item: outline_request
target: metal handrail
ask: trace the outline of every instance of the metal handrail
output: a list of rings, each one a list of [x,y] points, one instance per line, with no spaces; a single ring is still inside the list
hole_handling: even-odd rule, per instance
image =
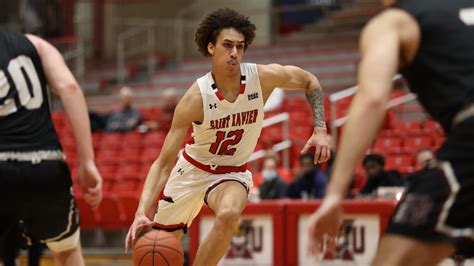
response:
[[[283,124],[282,129],[283,127],[283,141],[276,144],[271,149],[276,152],[283,151],[283,155],[282,164],[284,168],[289,169],[289,148],[291,147],[292,143],[289,137],[289,114],[285,112],[271,117],[264,120],[262,124],[262,129],[269,126],[276,124],[281,123]],[[257,160],[265,156],[265,151],[264,149],[253,152],[249,159],[249,162]]]
[[[75,60],[75,74],[76,78],[80,81],[83,79],[85,70],[85,57],[84,44],[82,40],[79,40],[75,49],[66,51],[62,55],[65,61]]]
[[[147,22],[143,24],[135,27],[119,34],[117,42],[117,80],[118,84],[123,84],[125,81],[125,56],[126,58],[125,42],[130,39],[142,33],[146,32],[146,44],[144,47],[148,54],[147,69],[149,75],[152,75],[156,68],[154,59],[155,53],[156,42],[155,33],[152,22]]]

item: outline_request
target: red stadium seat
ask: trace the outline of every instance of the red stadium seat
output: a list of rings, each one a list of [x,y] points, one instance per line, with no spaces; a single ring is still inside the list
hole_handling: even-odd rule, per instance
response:
[[[444,135],[444,131],[440,124],[436,121],[429,119],[423,123],[423,129],[427,134],[431,134],[435,133],[439,135]]]
[[[123,143],[122,138],[123,138],[122,134],[118,133],[105,133],[107,134],[103,134],[103,136],[101,140],[100,149],[103,150],[105,149],[110,150],[112,149],[117,150],[121,149],[121,147]]]
[[[166,135],[166,134],[162,132],[158,132],[154,131],[156,132],[152,132],[145,134],[145,136],[143,140],[143,144],[145,148],[156,147],[154,148],[158,147],[161,148],[164,142]]]
[[[312,125],[300,125],[292,127],[289,129],[290,137],[293,141],[296,140],[302,141],[305,142],[308,140],[312,133],[313,129]]]
[[[147,147],[149,148],[145,148],[142,153],[141,156],[142,163],[149,165],[153,162],[158,158],[161,151],[161,148],[151,147]]]
[[[253,183],[254,187],[258,187],[261,183],[263,179],[260,173],[257,173],[252,176],[253,180]]]
[[[278,169],[278,173],[282,178],[282,179],[288,183],[294,182],[293,181],[293,177],[290,171],[282,167],[279,167]]]
[[[402,142],[401,138],[395,137],[391,137],[387,138],[378,138],[372,148],[379,151],[383,151],[385,152],[379,152],[383,154],[390,153],[400,153],[401,151],[401,142]]]
[[[401,166],[402,167],[413,166],[414,159],[413,156],[407,155],[393,155],[391,156],[387,156],[385,162],[385,168],[388,169],[394,169],[399,170]]]
[[[429,148],[433,146],[433,141],[431,137],[429,136],[422,136],[420,137],[413,137],[405,138],[403,141],[403,146],[402,151],[406,153],[416,154],[418,151],[424,148]]]
[[[98,208],[98,210],[101,215],[100,226],[105,230],[118,230],[126,227],[125,222],[125,216],[124,211],[118,200],[116,196],[108,193],[103,196],[102,202]]]
[[[135,191],[138,183],[138,180],[131,179],[127,179],[125,180],[116,180],[113,184],[111,191],[111,193],[116,195],[123,192]]]
[[[142,140],[144,137],[142,134],[136,131],[131,131],[133,132],[128,132],[124,134],[123,139],[122,138],[124,147],[122,148],[131,149],[141,149],[142,145]]]
[[[75,195],[77,206],[79,210],[80,214],[80,225],[82,230],[92,230],[98,228],[100,224],[101,219],[101,215],[96,211],[91,208],[85,201],[81,195]]]
[[[141,162],[142,150],[141,148],[126,147],[123,148],[118,155],[117,160],[119,164],[128,163],[135,163],[133,164],[139,163]]]
[[[141,195],[135,192],[122,192],[117,194],[117,197],[123,209],[124,217],[124,223],[126,227],[130,226],[133,222],[138,205],[139,201],[139,196]]]
[[[116,172],[116,174],[117,178],[123,180],[127,179],[136,180],[140,179],[138,172],[140,170],[141,164],[129,162],[125,162],[120,165],[119,166]]]

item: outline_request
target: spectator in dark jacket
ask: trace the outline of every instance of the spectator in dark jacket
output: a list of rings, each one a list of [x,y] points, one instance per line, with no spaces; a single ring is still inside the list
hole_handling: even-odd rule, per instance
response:
[[[361,193],[364,194],[371,194],[376,192],[377,188],[381,187],[394,186],[403,186],[403,183],[398,172],[394,171],[385,171],[384,167],[385,165],[385,160],[383,156],[379,154],[367,154],[363,161],[363,166],[365,170],[367,177],[367,182],[363,189]]]
[[[300,164],[301,168],[297,178],[294,182],[290,184],[287,195],[289,198],[298,199],[309,199],[322,198],[325,194],[328,178],[326,174],[320,171],[319,166],[314,164],[314,155],[311,153],[307,153],[300,156]]]
[[[105,126],[105,130],[111,132],[125,132],[133,130],[139,126],[142,122],[142,118],[140,113],[132,107],[133,97],[133,91],[128,87],[123,87],[120,91],[120,110],[111,114],[108,118]]]

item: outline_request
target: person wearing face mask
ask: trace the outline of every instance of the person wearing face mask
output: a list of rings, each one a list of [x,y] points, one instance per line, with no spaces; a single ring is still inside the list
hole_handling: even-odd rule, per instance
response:
[[[262,200],[269,199],[275,199],[284,198],[286,195],[288,184],[282,179],[278,173],[277,168],[277,159],[273,157],[269,157],[264,160],[261,174],[263,179],[262,183],[259,185],[260,197]]]
[[[301,169],[297,179],[292,183],[290,185],[288,189],[287,196],[294,199],[315,199],[324,197],[326,186],[328,182],[328,178],[326,174],[320,170],[318,166],[314,164],[314,156],[310,153],[306,153],[300,156],[300,163]]]

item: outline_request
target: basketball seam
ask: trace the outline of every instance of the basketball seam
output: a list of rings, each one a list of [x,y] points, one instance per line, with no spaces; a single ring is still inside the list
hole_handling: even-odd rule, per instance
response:
[[[153,244],[154,244],[153,250],[155,250],[156,245],[158,236],[160,235],[156,234],[155,235],[155,239]],[[169,263],[165,256],[160,253],[158,253],[165,261],[167,264],[169,266]],[[153,257],[153,266],[154,264],[154,255]]]
[[[182,253],[181,251],[171,247],[158,244],[157,243],[156,247],[159,247],[174,251],[175,252],[181,255]]]
[[[162,238],[157,239],[151,238],[146,235],[145,235],[140,238],[144,238],[151,241],[160,240],[165,240],[171,238],[176,238],[173,236],[169,236]]]
[[[156,252],[153,250],[151,251],[149,251],[143,254],[139,262],[139,266],[141,266],[142,261],[145,259],[148,254],[153,253],[152,256],[152,265],[156,265],[154,263],[154,254],[158,254],[165,260],[168,265],[169,266],[169,263],[163,255],[158,252]]]

